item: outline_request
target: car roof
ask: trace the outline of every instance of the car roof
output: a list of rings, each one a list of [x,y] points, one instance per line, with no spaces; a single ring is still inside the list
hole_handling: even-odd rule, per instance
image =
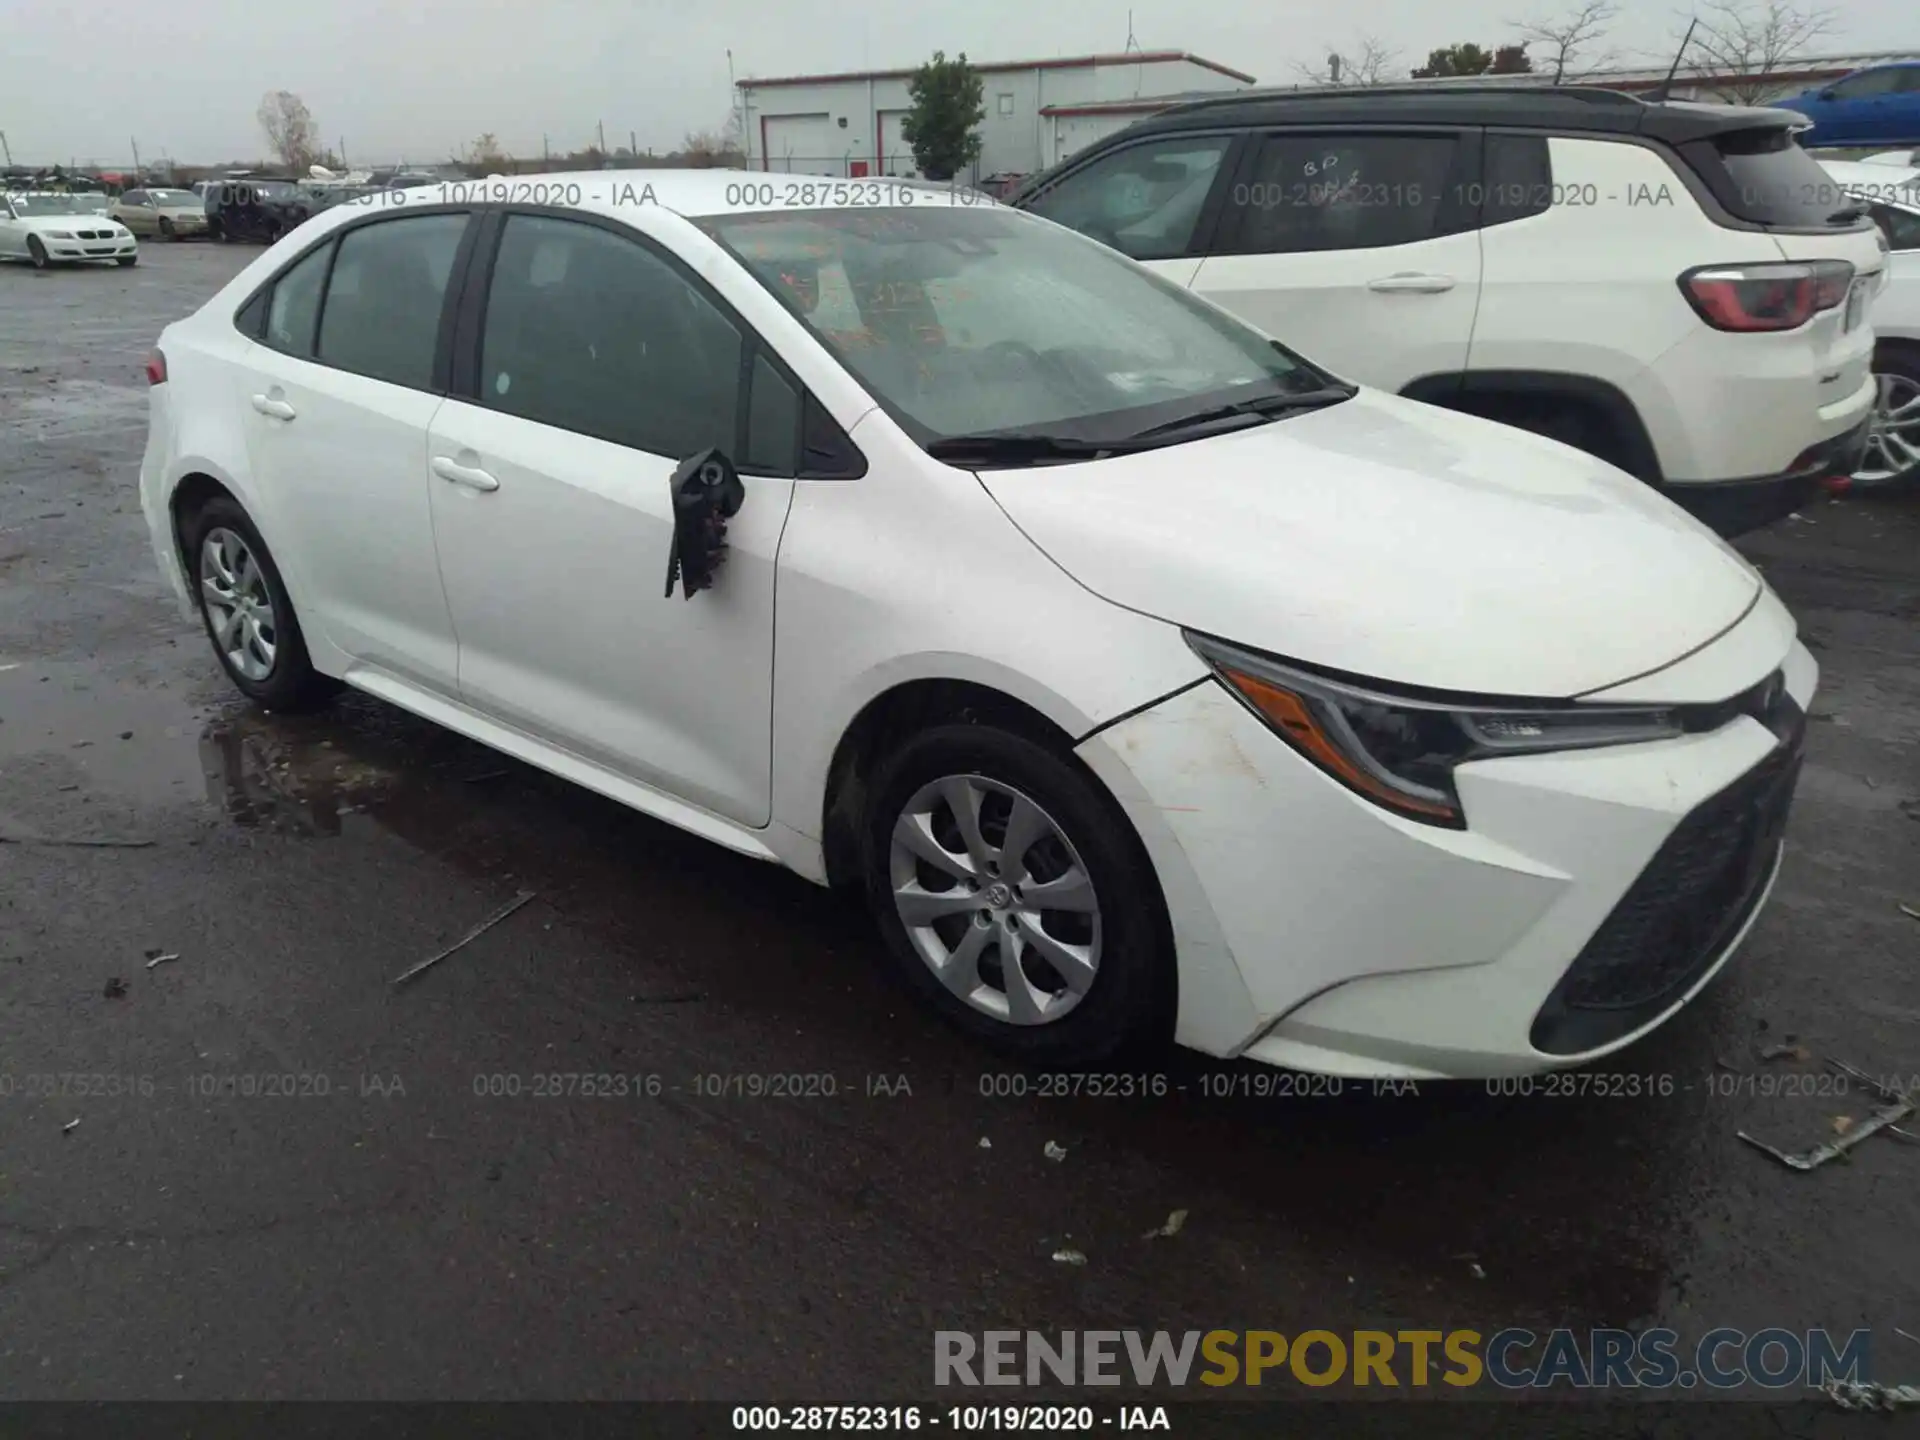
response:
[[[1132,135],[1206,127],[1349,125],[1457,125],[1513,127],[1575,133],[1634,134],[1677,143],[1736,130],[1804,126],[1804,117],[1774,108],[1647,100],[1625,92],[1585,86],[1491,85],[1448,87],[1444,83],[1341,89],[1237,91],[1178,104],[1136,123],[1120,134]]]

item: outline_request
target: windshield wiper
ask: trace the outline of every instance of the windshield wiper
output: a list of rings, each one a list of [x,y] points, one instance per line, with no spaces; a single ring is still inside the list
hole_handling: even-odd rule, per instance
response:
[[[1101,442],[1042,432],[1022,431],[951,436],[926,445],[927,453],[934,458],[954,463],[1010,464],[1091,459],[1129,447],[1123,442]]]
[[[1861,202],[1844,207],[1829,214],[1826,218],[1826,223],[1833,225],[1849,224],[1870,215],[1870,208]]]
[[[1251,423],[1258,423],[1300,410],[1321,408],[1350,399],[1358,391],[1355,387],[1336,385],[1303,392],[1275,394],[1209,408],[1146,428],[1129,437],[1130,442],[1196,428],[1208,427],[1241,418]]]

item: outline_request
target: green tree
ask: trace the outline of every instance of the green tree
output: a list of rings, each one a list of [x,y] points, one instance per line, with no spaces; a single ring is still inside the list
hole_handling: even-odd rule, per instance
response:
[[[1431,51],[1425,65],[1411,71],[1413,78],[1434,78],[1468,76],[1487,74],[1522,74],[1531,72],[1532,67],[1524,44],[1501,46],[1490,52],[1474,43],[1462,43]]]
[[[952,62],[937,50],[930,61],[919,69],[908,84],[912,105],[902,124],[902,133],[913,151],[918,171],[930,180],[948,181],[979,157],[983,141],[974,129],[984,117],[983,80],[969,65],[964,51]]]

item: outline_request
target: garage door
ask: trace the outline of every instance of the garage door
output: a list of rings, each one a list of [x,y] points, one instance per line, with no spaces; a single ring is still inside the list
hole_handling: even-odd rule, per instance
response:
[[[918,172],[912,149],[903,132],[903,126],[909,111],[881,111],[878,116],[881,154],[878,170],[880,174],[906,177],[917,176]]]
[[[841,155],[830,139],[831,130],[828,114],[765,116],[762,121],[765,161],[764,168],[772,171],[808,174],[838,174],[842,168]]]

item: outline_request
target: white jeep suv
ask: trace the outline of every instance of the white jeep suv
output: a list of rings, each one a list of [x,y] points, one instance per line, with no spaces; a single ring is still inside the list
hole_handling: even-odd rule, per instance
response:
[[[1651,102],[1600,89],[1410,88],[1233,95],[1176,106],[1097,143],[1026,185],[1012,203],[1107,242],[1353,380],[1544,433],[1612,462],[1658,488],[1726,535],[1769,523],[1805,503],[1820,481],[1855,469],[1873,405],[1871,304],[1885,259],[1864,208],[1845,200],[1794,138],[1795,116],[1778,110]]]

